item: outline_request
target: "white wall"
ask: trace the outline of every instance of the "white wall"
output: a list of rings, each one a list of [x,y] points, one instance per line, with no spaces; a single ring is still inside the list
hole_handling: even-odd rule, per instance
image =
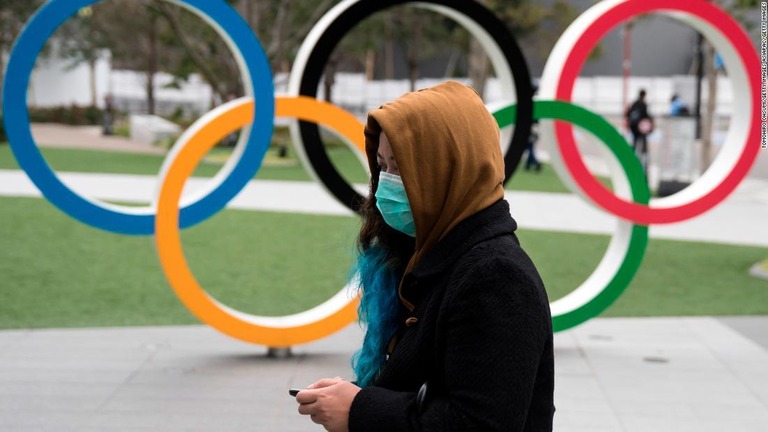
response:
[[[68,61],[52,57],[39,59],[37,64],[32,73],[28,90],[28,105],[42,107],[74,104],[86,106],[90,105],[92,100],[90,81],[90,67],[84,63],[71,68]],[[96,63],[96,100],[99,107],[103,106],[105,96],[109,89],[109,76],[111,67],[108,52]]]
[[[90,105],[92,100],[90,80],[90,67],[86,64],[80,64],[73,68],[67,60],[61,59],[52,54],[47,58],[39,60],[31,76],[27,99],[30,106],[47,107],[75,104],[85,106]],[[98,107],[103,107],[105,95],[112,93],[118,108],[122,105],[137,107],[133,111],[146,110],[145,74],[133,71],[112,70],[108,52],[96,63],[96,101]],[[164,73],[157,73],[155,79],[155,96],[158,106],[165,107],[167,111],[172,111],[174,106],[181,105],[199,115],[207,111],[209,107],[212,93],[210,87],[195,74],[178,89],[166,87],[173,79],[171,75]]]
[[[374,81],[366,81],[361,74],[338,73],[336,77],[333,92],[334,102],[362,118],[366,112],[409,91],[410,87],[408,80]],[[628,86],[628,103],[635,99],[640,88],[646,89],[650,112],[655,116],[668,114],[671,95],[677,92],[693,111],[695,92],[695,76],[673,76],[671,77],[631,77]],[[612,76],[578,77],[574,88],[573,102],[603,115],[612,116],[620,116],[624,111],[622,104],[622,78]],[[728,77],[720,76],[718,82],[717,115],[729,117],[732,109],[732,91]],[[486,86],[485,101],[490,104],[498,101],[500,92],[496,78],[491,78]],[[441,78],[418,79],[416,87],[421,88],[434,85],[445,80]],[[707,85],[703,85],[702,105],[707,99]],[[276,86],[276,92],[280,94],[286,91],[285,86]],[[324,100],[324,93],[321,86],[317,96]],[[278,76],[275,82],[284,82],[283,76]],[[468,79],[455,79],[468,84]]]
[[[91,100],[88,65],[82,64],[73,69],[68,69],[65,61],[49,59],[40,62],[33,72],[28,99],[30,106],[51,106],[75,104],[89,105]],[[408,80],[366,81],[362,74],[338,73],[334,90],[334,102],[361,118],[370,110],[409,91],[410,86]],[[134,112],[141,112],[145,109],[145,75],[140,72],[111,69],[107,56],[97,63],[96,74],[97,104],[102,107],[104,96],[111,91],[119,107]],[[647,90],[650,109],[655,116],[668,113],[670,96],[677,91],[693,110],[695,81],[694,76],[674,76],[670,77],[630,77],[628,96],[630,102],[635,98],[640,87]],[[603,115],[620,116],[622,112],[622,78],[611,76],[577,78],[574,90],[574,102]],[[181,105],[198,115],[208,111],[211,102],[212,90],[199,76],[194,75],[179,89],[165,87],[173,80],[169,74],[158,73],[156,77],[156,98],[160,113],[171,111],[174,106]],[[732,109],[732,93],[729,78],[721,76],[718,81],[718,95],[717,114],[723,117],[729,117]],[[486,102],[493,103],[499,93],[497,80],[491,78],[486,89]],[[285,94],[285,76],[281,74],[275,77],[276,93]],[[441,77],[417,80],[417,87],[426,87],[441,82]],[[702,104],[707,99],[705,84]],[[319,92],[319,98],[324,99],[322,87]]]
[[[193,117],[197,117],[208,111],[212,95],[212,88],[202,80],[200,76],[193,74],[188,81],[181,83],[180,88],[168,87],[173,81],[173,77],[166,73],[156,73],[154,83],[156,107],[157,114],[171,114],[177,106],[182,106],[186,112],[193,113]],[[146,113],[146,74],[139,72],[124,70],[113,70],[109,78],[110,84],[117,108],[135,113]]]

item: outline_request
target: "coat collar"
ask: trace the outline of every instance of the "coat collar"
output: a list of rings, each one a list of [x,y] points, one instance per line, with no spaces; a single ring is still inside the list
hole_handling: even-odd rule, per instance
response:
[[[510,216],[509,204],[505,200],[501,199],[488,207],[468,217],[457,225],[431,249],[427,252],[411,273],[413,279],[424,279],[441,273],[449,268],[463,255],[476,245],[486,240],[506,234],[511,234],[515,237],[515,241],[519,243],[514,233],[517,228],[517,222]]]

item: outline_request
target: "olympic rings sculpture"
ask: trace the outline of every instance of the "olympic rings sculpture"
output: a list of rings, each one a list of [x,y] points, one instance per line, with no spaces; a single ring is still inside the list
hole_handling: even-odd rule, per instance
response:
[[[355,319],[358,300],[347,286],[327,301],[304,312],[280,317],[255,316],[231,309],[206,293],[194,277],[183,255],[179,230],[199,223],[222,209],[257,173],[270,142],[274,116],[294,118],[291,133],[304,166],[339,201],[355,211],[362,197],[338,174],[325,153],[317,125],[324,125],[337,133],[359,154],[364,153],[363,126],[354,116],[340,108],[315,99],[318,84],[327,59],[343,36],[357,23],[376,12],[392,6],[406,4],[426,8],[454,19],[480,41],[494,65],[506,104],[492,111],[502,131],[501,144],[506,164],[505,182],[510,180],[521,158],[533,119],[542,120],[542,143],[547,147],[558,175],[571,190],[619,218],[606,253],[590,277],[572,292],[551,304],[554,329],[558,331],[576,326],[600,314],[622,294],[640,266],[648,240],[648,224],[683,221],[707,211],[727,197],[744,178],[757,157],[760,77],[757,55],[747,35],[728,14],[705,0],[604,0],[584,12],[565,31],[549,56],[540,84],[540,99],[533,101],[529,70],[517,44],[502,22],[478,2],[462,0],[344,0],[324,15],[310,32],[298,52],[289,80],[289,96],[275,98],[270,67],[260,42],[239,15],[222,0],[165,0],[187,8],[210,24],[229,45],[243,77],[246,96],[222,105],[201,117],[177,141],[160,170],[160,186],[153,205],[140,209],[109,204],[83,197],[63,184],[45,161],[31,135],[25,95],[35,60],[46,41],[69,16],[99,0],[51,0],[36,12],[17,39],[8,62],[2,101],[7,135],[20,166],[50,202],[80,222],[111,232],[136,235],[154,234],[160,261],[167,280],[185,306],[204,322],[229,336],[267,346],[289,346],[319,339],[341,329]],[[735,95],[734,116],[724,145],[711,167],[690,187],[670,197],[652,200],[640,165],[623,136],[601,116],[569,102],[577,75],[591,49],[610,29],[642,13],[660,13],[684,22],[704,34],[720,53],[732,78]],[[181,201],[182,188],[203,156],[223,137],[238,129],[243,130],[231,158],[203,191]],[[602,141],[611,172],[614,193],[595,180],[580,157],[569,123],[581,127]]]

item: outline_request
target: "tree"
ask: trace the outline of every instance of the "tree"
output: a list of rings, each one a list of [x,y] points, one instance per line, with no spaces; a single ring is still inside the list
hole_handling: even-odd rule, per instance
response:
[[[544,6],[533,4],[528,0],[477,0],[491,10],[501,20],[506,23],[511,32],[518,37],[534,30],[542,19],[546,10]],[[468,55],[468,73],[472,87],[482,96],[484,95],[486,81],[489,74],[489,60],[481,44],[474,37],[469,40]]]
[[[188,79],[189,75],[195,72],[199,72],[205,81],[210,85],[215,96],[218,101],[224,101],[229,99],[231,95],[238,95],[243,93],[239,70],[233,56],[224,42],[215,30],[200,20],[197,16],[190,12],[162,1],[154,0],[154,6],[159,14],[168,25],[170,31],[164,39],[164,43],[169,44],[177,43],[181,50],[176,50],[172,56],[167,58],[167,71],[180,79]]]
[[[234,0],[234,6],[251,26],[264,47],[265,51],[273,66],[273,70],[287,72],[299,46],[312,28],[322,16],[335,4],[337,0],[302,1],[286,0]]]
[[[38,9],[42,3],[42,0],[3,0],[0,4],[0,100],[2,100],[2,87],[4,79],[5,64],[4,63],[4,54],[9,53],[13,43],[23,27],[34,11]],[[0,103],[0,114],[2,111],[2,106]]]
[[[424,61],[453,47],[455,43],[452,36],[454,26],[451,20],[431,11],[412,6],[400,6],[382,12],[366,19],[355,27],[339,44],[334,53],[338,60],[348,66],[350,63],[364,70],[367,78],[372,80],[377,50],[383,52],[384,79],[394,79],[395,54],[398,47],[406,68],[411,90],[415,90],[417,80],[421,75],[421,66]]]
[[[88,47],[105,45],[112,53],[112,65],[116,68],[140,71],[144,71],[145,87],[147,98],[147,113],[155,114],[155,73],[168,67],[170,59],[175,57],[169,53],[179,49],[177,42],[165,43],[173,40],[167,27],[159,18],[159,13],[152,3],[144,0],[111,0],[93,5],[93,12],[89,19],[89,26],[93,27],[92,35],[98,35],[103,40],[86,42],[74,42],[74,47]],[[88,52],[81,54],[84,58],[88,57]]]
[[[537,4],[529,0],[478,0],[504,22],[512,33],[520,42],[525,52],[538,54],[548,53],[554,45],[558,37],[577,15],[572,6],[566,0],[557,0],[549,7]],[[468,74],[472,85],[480,95],[484,95],[485,84],[489,74],[489,60],[482,46],[475,38],[468,40]]]
[[[712,152],[712,132],[714,128],[717,94],[717,83],[718,71],[715,59],[717,53],[711,43],[702,39],[703,56],[699,56],[703,59],[703,73],[707,81],[708,97],[706,106],[702,116],[700,112],[696,112],[701,116],[701,172],[705,171],[710,165],[713,157]],[[749,32],[757,27],[754,22],[750,20],[750,14],[757,14],[759,4],[758,0],[735,0],[727,6],[724,0],[715,0],[715,4],[726,9],[730,15],[740,22],[746,31]]]
[[[155,7],[168,24],[174,38],[182,49],[182,56],[174,61],[168,72],[182,79],[186,79],[191,72],[199,72],[211,87],[218,100],[226,100],[243,93],[239,70],[233,56],[224,42],[216,32],[192,13],[159,0],[153,0]],[[323,0],[315,4],[311,2],[287,0],[237,0],[230,2],[255,32],[264,49],[273,70],[287,72],[299,45],[319,18],[333,4],[333,0]]]
[[[445,49],[450,43],[450,32],[454,27],[449,24],[448,19],[441,16],[436,16],[435,12],[419,9],[412,9],[405,13],[398,13],[392,12],[395,25],[395,39],[404,50],[405,63],[408,73],[411,92],[416,89],[416,81],[420,75],[420,66],[422,62],[434,56]]]
[[[85,62],[89,66],[90,76],[91,106],[97,106],[96,83],[96,63],[103,55],[104,50],[109,48],[109,40],[101,24],[93,18],[93,9],[89,7],[80,10],[78,14],[65,22],[58,32],[58,39],[60,43],[60,55],[70,60],[70,66],[74,67]]]

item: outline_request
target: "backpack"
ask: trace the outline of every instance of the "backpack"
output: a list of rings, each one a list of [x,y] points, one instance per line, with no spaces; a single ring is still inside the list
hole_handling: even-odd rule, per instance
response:
[[[631,107],[627,115],[629,124],[631,128],[636,128],[641,119],[643,114],[639,103],[634,103]]]

